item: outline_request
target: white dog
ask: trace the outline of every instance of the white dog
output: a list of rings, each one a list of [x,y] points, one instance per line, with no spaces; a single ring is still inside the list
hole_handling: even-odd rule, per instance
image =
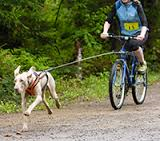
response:
[[[20,73],[20,66],[18,66],[16,70],[15,68],[14,74],[15,78],[15,84],[14,88],[16,92],[17,92],[22,95],[21,96],[22,100],[21,100],[23,115],[24,118],[22,131],[28,131],[28,124],[27,126],[28,117],[31,113],[35,106],[41,102],[43,102],[47,109],[48,113],[48,114],[52,114],[52,112],[47,103],[45,99],[45,95],[44,92],[46,88],[48,88],[52,98],[54,98],[56,103],[57,108],[60,108],[61,104],[60,103],[57,95],[55,89],[55,82],[52,76],[49,72],[36,72],[34,68],[35,67],[31,67],[28,72],[26,72]],[[26,99],[27,95],[35,95],[36,97],[35,101],[27,108],[26,105]]]

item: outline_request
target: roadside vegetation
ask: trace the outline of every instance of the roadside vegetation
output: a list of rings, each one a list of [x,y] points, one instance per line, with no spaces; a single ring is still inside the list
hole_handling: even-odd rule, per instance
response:
[[[76,66],[71,66],[68,68],[63,68],[52,71],[52,74],[55,79],[56,83],[56,89],[58,94],[60,98],[60,100],[63,106],[68,105],[72,103],[76,103],[94,101],[104,101],[108,96],[108,87],[109,75],[109,71],[111,68],[111,64],[107,67],[110,69],[106,70],[105,69],[101,72],[92,73],[91,72],[89,76],[82,73],[87,71],[85,70],[81,72],[83,77],[82,79],[77,78],[76,75],[76,71],[68,71],[64,70],[66,69],[70,70],[71,68],[75,70],[76,70]],[[17,62],[21,62],[22,66],[22,70],[20,71],[27,71],[32,65],[37,67],[38,71],[39,70],[49,69],[48,68],[46,68],[45,58],[39,60],[23,51],[19,55],[19,49],[13,53],[16,53],[14,54],[13,54],[9,51],[5,50],[0,52],[0,57],[2,61],[2,64],[0,69],[1,71],[6,70],[6,71],[2,73],[5,74],[3,79],[1,80],[0,91],[1,95],[0,96],[1,101],[0,102],[0,113],[5,113],[20,112],[21,110],[21,103],[20,95],[15,93],[13,89],[14,85],[13,80],[14,82],[14,78],[13,74],[14,70],[17,66]],[[149,69],[148,76],[149,86],[159,81],[160,77],[159,72],[151,71],[153,70]],[[50,97],[48,93],[47,96],[47,102],[48,100],[50,106],[54,108],[55,107],[54,102]],[[38,110],[41,110],[46,108],[44,106],[43,103],[35,108]],[[29,97],[28,100],[28,105],[33,101],[35,97]],[[19,57],[16,57],[18,53]],[[117,58],[113,56],[112,56],[112,58]],[[106,59],[105,57],[102,59]],[[100,59],[96,59],[97,61]],[[62,73],[64,71],[66,73]]]

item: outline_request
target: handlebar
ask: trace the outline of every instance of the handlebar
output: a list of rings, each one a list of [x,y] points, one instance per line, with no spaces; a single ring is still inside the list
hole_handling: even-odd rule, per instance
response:
[[[128,36],[118,35],[114,35],[110,34],[109,33],[108,38],[113,38],[126,40],[126,41],[130,39],[136,39],[136,36]]]

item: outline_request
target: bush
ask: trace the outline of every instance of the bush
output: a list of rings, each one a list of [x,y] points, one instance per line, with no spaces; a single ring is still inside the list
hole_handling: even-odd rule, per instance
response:
[[[31,66],[35,66],[38,70],[42,70],[46,68],[48,66],[44,66],[46,65],[45,62],[48,59],[46,58],[42,58],[38,59],[34,56],[28,53],[21,49],[17,49],[13,51],[9,50],[0,50],[0,70],[0,97],[1,101],[8,101],[12,100],[16,102],[19,101],[19,96],[16,95],[13,89],[14,87],[14,70],[18,67],[16,66],[21,65],[22,67],[22,71],[27,71]]]

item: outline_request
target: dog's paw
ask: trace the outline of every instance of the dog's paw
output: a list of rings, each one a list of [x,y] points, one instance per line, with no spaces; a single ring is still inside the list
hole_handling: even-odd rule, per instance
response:
[[[61,104],[58,99],[55,100],[56,104],[56,106],[59,110],[61,106]]]
[[[25,111],[24,114],[25,116],[29,116],[31,114],[27,111]]]
[[[28,132],[28,128],[25,124],[22,129],[19,131],[20,133],[23,132]]]
[[[23,132],[28,132],[28,128],[22,128],[20,132],[20,133]]]
[[[50,115],[53,113],[52,110],[49,110],[48,113]]]

